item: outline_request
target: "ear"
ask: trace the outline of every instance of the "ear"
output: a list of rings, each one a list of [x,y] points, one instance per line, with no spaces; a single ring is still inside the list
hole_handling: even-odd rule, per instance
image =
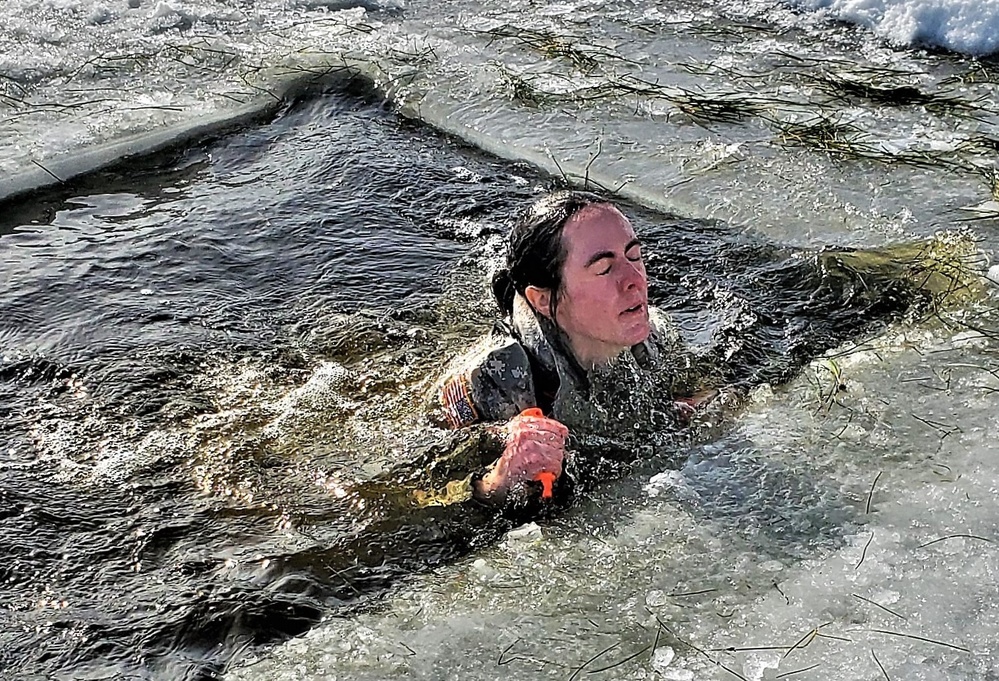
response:
[[[534,286],[527,286],[525,290],[525,297],[532,308],[538,313],[548,318],[551,318],[550,308],[551,302],[551,293],[549,289],[541,288]]]

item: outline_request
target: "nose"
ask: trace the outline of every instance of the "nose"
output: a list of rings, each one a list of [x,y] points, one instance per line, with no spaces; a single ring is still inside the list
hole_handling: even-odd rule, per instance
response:
[[[632,291],[636,289],[643,289],[647,288],[647,279],[644,264],[640,261],[636,262],[626,261],[626,267],[622,275],[621,284],[624,291]]]

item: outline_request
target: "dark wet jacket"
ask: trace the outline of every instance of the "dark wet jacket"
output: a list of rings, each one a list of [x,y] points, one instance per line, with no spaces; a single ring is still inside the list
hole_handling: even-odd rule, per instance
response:
[[[513,315],[458,361],[439,388],[439,421],[457,430],[461,444],[443,456],[427,462],[424,488],[435,490],[415,493],[422,503],[449,504],[471,498],[471,480],[501,455],[504,444],[500,426],[528,408],[536,407],[568,427],[570,434],[568,448],[572,456],[566,471],[577,481],[593,476],[604,477],[607,462],[625,463],[649,456],[647,449],[657,441],[649,436],[675,433],[684,421],[674,401],[704,388],[703,379],[710,372],[708,357],[685,350],[678,331],[668,318],[653,309],[650,318],[652,329],[649,339],[633,347],[605,366],[584,370],[569,351],[567,338],[546,318],[535,313],[521,295],[515,298]],[[581,451],[589,452],[582,459],[576,455]]]

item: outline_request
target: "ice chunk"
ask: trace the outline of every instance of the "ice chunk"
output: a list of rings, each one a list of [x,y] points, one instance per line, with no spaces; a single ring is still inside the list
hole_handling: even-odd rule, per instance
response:
[[[535,522],[531,522],[507,532],[506,538],[508,542],[518,542],[537,541],[542,539],[543,537],[540,527]]]
[[[663,673],[673,661],[675,657],[675,651],[670,646],[659,646],[654,652],[651,661],[652,667],[658,672]]]
[[[662,591],[657,589],[651,591],[646,594],[646,604],[652,608],[664,606],[668,601],[668,596]]]
[[[695,503],[701,499],[697,491],[691,488],[681,472],[676,470],[667,470],[652,476],[649,481],[643,488],[649,497],[654,498],[671,491],[679,499],[691,503]]]

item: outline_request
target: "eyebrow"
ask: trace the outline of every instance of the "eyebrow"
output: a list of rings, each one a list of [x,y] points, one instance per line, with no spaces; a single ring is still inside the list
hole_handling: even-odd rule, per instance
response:
[[[584,266],[587,268],[600,261],[607,258],[613,259],[616,255],[611,251],[601,251],[590,257]],[[641,242],[637,238],[630,241],[626,246],[624,250],[626,253],[636,246],[640,246]]]

